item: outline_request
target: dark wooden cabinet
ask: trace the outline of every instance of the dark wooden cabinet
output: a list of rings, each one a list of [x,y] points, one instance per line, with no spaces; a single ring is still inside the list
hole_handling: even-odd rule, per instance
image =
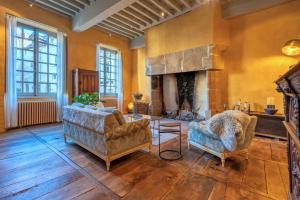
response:
[[[300,114],[299,110],[300,100],[300,64],[298,64],[293,67],[276,81],[278,88],[276,89],[284,94],[284,100],[285,120],[284,124],[287,130],[288,134],[288,148],[287,153],[288,151],[289,177],[289,199],[294,200],[300,200],[300,143],[299,124]]]
[[[284,126],[283,122],[285,118],[284,115],[277,114],[271,115],[261,112],[256,112],[252,111],[249,113],[248,114],[256,116],[258,120],[257,121],[256,130],[255,128],[256,135],[274,138],[282,139],[286,140],[287,138],[287,132],[285,127]]]
[[[77,96],[83,93],[90,93],[99,92],[99,75],[98,71],[89,70],[79,69],[74,69],[73,72],[73,97],[76,96]]]

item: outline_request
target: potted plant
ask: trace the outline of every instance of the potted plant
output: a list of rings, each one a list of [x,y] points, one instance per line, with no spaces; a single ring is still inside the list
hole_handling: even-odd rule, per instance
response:
[[[84,93],[74,97],[73,100],[74,102],[81,103],[85,105],[95,105],[99,103],[99,102],[103,102],[99,99],[99,94],[100,93],[96,92],[91,94],[87,93]]]

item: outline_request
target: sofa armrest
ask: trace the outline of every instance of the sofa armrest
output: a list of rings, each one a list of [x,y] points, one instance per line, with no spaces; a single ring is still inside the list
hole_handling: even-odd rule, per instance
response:
[[[120,137],[134,133],[135,133],[141,130],[141,129],[145,129],[149,128],[149,120],[145,119],[144,119],[133,122],[130,122],[116,128],[110,132],[106,134],[106,138],[107,140],[111,139],[115,139],[119,137]]]

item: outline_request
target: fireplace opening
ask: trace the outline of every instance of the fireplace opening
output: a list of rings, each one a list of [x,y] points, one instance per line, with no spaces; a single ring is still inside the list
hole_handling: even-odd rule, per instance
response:
[[[190,121],[194,120],[194,111],[193,107],[194,103],[194,96],[195,76],[195,72],[188,72],[184,73],[180,73],[176,74],[177,85],[178,95],[178,100],[179,106],[178,115],[176,118],[180,120]]]
[[[167,118],[182,120],[187,121],[198,121],[205,120],[208,107],[207,85],[206,72],[204,71],[198,71],[194,72],[186,72],[169,74],[155,75],[151,76],[151,106],[150,110],[152,115],[162,115]]]

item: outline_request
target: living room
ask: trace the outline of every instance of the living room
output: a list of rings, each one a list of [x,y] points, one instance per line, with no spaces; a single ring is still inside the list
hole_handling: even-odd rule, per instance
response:
[[[300,199],[300,163],[299,106],[300,4],[297,0],[96,0],[1,0],[0,5],[0,97],[0,199],[226,199]]]

